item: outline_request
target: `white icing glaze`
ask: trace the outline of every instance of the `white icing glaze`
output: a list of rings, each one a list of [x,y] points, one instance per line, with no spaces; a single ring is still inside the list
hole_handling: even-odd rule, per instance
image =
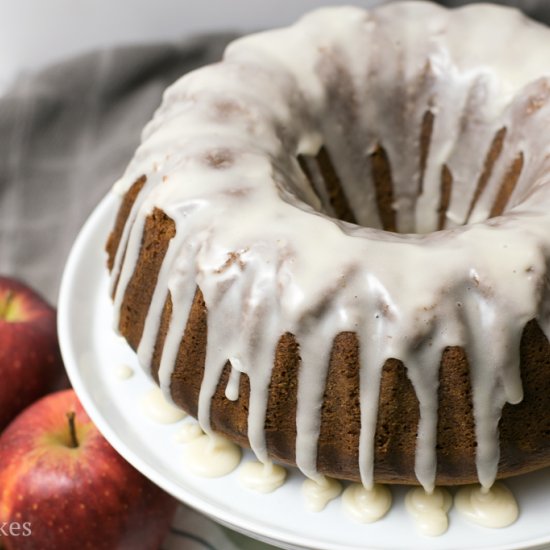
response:
[[[346,510],[358,521],[364,523],[369,523],[374,522],[382,518],[387,513],[391,506],[392,498],[390,490],[385,485],[375,484],[371,489],[367,489],[360,484],[354,483],[346,488],[343,493],[342,501]]]
[[[225,394],[228,399],[232,401],[237,401],[239,396],[239,386],[240,376],[241,372],[234,367],[231,371],[229,379],[227,385],[226,389]]]
[[[519,513],[518,505],[511,491],[501,482],[497,482],[490,489],[485,490],[479,486],[467,486],[460,489],[455,496],[455,505],[458,511],[471,521],[485,527],[494,528],[500,528],[508,526],[515,522],[518,517]]]
[[[184,422],[175,437],[176,441],[182,443],[188,443],[201,437],[204,433],[200,427],[198,423],[193,421],[193,422]]]
[[[142,143],[115,190],[124,194],[142,174],[148,178],[132,208],[112,269],[116,317],[139,254],[145,219],[157,206],[176,222],[176,231],[162,265],[138,351],[141,364],[149,368],[165,299],[170,292],[174,306],[159,369],[160,386],[169,398],[171,375],[196,287],[200,287],[209,311],[205,372],[200,391],[198,421],[210,433],[210,404],[226,361],[231,358],[232,374],[226,391],[229,399],[238,397],[238,372],[247,374],[250,382],[248,438],[259,461],[268,462],[264,426],[274,353],[281,334],[288,332],[297,336],[302,361],[298,384],[296,460],[304,474],[314,479],[321,408],[331,343],[342,330],[356,332],[360,345],[360,386],[361,420],[359,467],[363,485],[373,487],[376,405],[382,366],[390,356],[404,362],[420,406],[415,473],[427,491],[435,486],[438,371],[442,352],[448,345],[465,348],[471,371],[477,445],[476,464],[480,482],[488,488],[495,479],[499,457],[498,423],[503,405],[523,399],[519,370],[519,342],[525,324],[534,317],[550,335],[549,286],[546,277],[550,221],[550,145],[542,138],[550,120],[550,32],[527,19],[514,10],[479,4],[451,11],[426,2],[402,2],[367,11],[354,7],[324,8],[309,14],[291,27],[241,38],[228,47],[223,62],[189,73],[165,91],[163,104],[143,132]],[[360,226],[342,222],[320,212],[322,204],[295,161],[298,154],[316,154],[322,143],[329,151]],[[381,231],[369,155],[381,142],[391,163],[398,234]],[[520,151],[525,162],[505,215],[486,221],[503,175]],[[501,155],[468,219],[470,206],[491,140],[501,128],[507,128]],[[454,177],[444,232],[437,230],[441,170],[445,164]],[[433,133],[422,179],[419,168],[421,123],[427,110],[434,113]]]
[[[271,462],[263,463],[256,461],[252,461],[244,464],[239,471],[239,477],[244,486],[252,490],[262,493],[268,493],[272,492],[283,485],[288,472],[282,467]]]
[[[320,476],[319,479],[314,480],[308,478],[303,482],[302,487],[303,494],[305,498],[306,507],[313,512],[319,512],[323,510],[330,501],[338,497],[342,491],[342,484],[337,480],[324,476]]]
[[[212,435],[204,434],[193,440],[188,444],[185,450],[185,462],[191,471],[197,475],[210,478],[223,476],[228,474],[234,470],[239,464],[241,459],[241,449],[236,445],[226,439],[216,435]]]
[[[143,410],[149,418],[157,422],[165,424],[176,423],[187,416],[185,412],[171,404],[167,402],[165,396],[159,388],[155,387],[146,394],[142,402]]]
[[[115,371],[115,376],[120,380],[127,380],[134,376],[134,370],[129,365],[125,364],[120,364],[122,365],[118,365]]]
[[[428,536],[439,536],[448,530],[448,518],[447,514],[452,505],[452,495],[446,490],[437,486],[431,493],[426,492],[422,487],[416,487],[409,490],[405,498],[405,505],[408,512],[412,515],[416,522],[421,533]]]

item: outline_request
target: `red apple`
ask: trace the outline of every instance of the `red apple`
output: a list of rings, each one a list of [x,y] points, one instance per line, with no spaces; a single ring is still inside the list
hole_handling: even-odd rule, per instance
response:
[[[0,276],[0,432],[20,411],[43,395],[67,385],[57,337],[56,324],[56,311],[41,296],[19,281]]]
[[[46,396],[28,408],[13,421],[0,437],[0,543],[8,550],[79,550],[83,549],[106,550],[139,550],[158,549],[169,527],[177,502],[127,463],[106,441],[89,418],[72,390],[66,390]]]

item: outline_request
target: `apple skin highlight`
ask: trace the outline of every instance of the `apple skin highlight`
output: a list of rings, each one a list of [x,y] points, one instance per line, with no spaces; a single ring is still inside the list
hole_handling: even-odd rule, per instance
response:
[[[52,307],[38,294],[23,283],[11,278],[0,276],[0,433],[15,416],[28,405],[49,392],[68,386],[58,343],[56,324],[56,310]]]
[[[168,529],[177,505],[175,500],[143,476],[121,457],[102,436],[86,413],[71,389],[46,396],[19,415],[0,436],[0,525],[13,523],[30,524],[31,535],[1,536],[0,543],[8,550],[72,550],[89,549],[100,550],[148,550],[158,549]],[[77,446],[73,447],[68,417],[73,412]]]

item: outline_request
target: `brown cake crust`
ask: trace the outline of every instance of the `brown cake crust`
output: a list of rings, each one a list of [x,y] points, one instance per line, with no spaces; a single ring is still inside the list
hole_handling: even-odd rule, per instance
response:
[[[528,472],[550,464],[550,345],[536,322],[532,320],[525,327],[521,341],[521,372],[525,398],[519,405],[505,405],[500,423],[500,459],[498,477],[503,478]],[[359,388],[359,345],[355,333],[344,332],[337,335],[333,343],[322,408],[317,463],[319,472],[336,478],[359,481],[358,454],[360,425]],[[468,361],[464,351],[458,347],[448,347],[442,355],[439,382],[439,407],[437,437],[437,485],[455,485],[477,482],[475,459],[476,439]],[[374,478],[379,483],[418,484],[414,472],[414,461],[419,411],[418,402],[405,365],[390,358],[383,367],[380,386],[375,443]],[[296,409],[300,360],[299,344],[291,333],[282,334],[277,347],[269,393],[265,430],[269,455],[282,464],[295,464]],[[175,233],[175,223],[163,212],[156,209],[146,221],[140,253],[135,272],[128,285],[121,308],[120,331],[133,348],[137,349],[160,267],[169,242]],[[171,393],[176,404],[193,416],[197,417],[198,399],[204,370],[207,336],[207,310],[201,291],[197,288],[171,380]],[[247,425],[250,387],[247,375],[241,375],[238,400],[232,401],[224,397],[231,364],[226,363],[211,405],[211,428],[242,446],[248,446]],[[157,380],[161,353],[172,313],[172,304],[170,295],[164,306],[151,367],[153,377]],[[111,268],[124,224],[117,219],[108,247],[109,263]],[[119,217],[126,218],[137,193],[133,187],[121,207]]]

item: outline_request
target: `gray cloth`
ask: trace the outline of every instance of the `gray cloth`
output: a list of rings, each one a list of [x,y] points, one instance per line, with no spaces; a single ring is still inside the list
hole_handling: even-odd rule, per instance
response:
[[[230,36],[203,37],[183,44],[168,44],[117,48],[89,54],[51,67],[38,74],[20,78],[13,89],[0,100],[0,273],[16,275],[26,281],[55,302],[65,261],[76,234],[91,211],[123,171],[138,143],[141,129],[154,112],[167,85],[189,70],[219,59]]]

